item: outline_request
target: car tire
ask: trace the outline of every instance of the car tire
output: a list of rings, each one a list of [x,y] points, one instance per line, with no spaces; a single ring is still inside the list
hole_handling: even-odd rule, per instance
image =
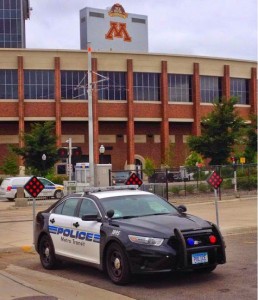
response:
[[[123,285],[129,282],[130,280],[131,274],[129,264],[126,255],[121,247],[121,246],[116,243],[112,243],[108,248],[107,250],[106,261],[106,268],[108,275],[112,282],[118,285]]]
[[[59,199],[61,199],[63,196],[63,191],[61,190],[56,190],[54,194],[54,198]]]
[[[57,264],[57,261],[55,255],[54,247],[51,238],[46,235],[45,235],[40,239],[39,246],[39,251],[40,259],[42,266],[46,269],[50,270],[55,268]]]
[[[212,265],[214,266],[210,266],[198,269],[195,269],[194,272],[199,273],[209,273],[215,270],[217,266],[218,265]]]

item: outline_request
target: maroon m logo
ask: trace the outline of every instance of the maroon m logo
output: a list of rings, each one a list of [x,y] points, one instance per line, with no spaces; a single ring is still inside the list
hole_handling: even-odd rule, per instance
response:
[[[108,32],[105,36],[106,40],[107,39],[113,40],[113,38],[123,38],[123,40],[127,42],[131,42],[131,40],[132,40],[127,31],[126,27],[126,23],[110,22],[110,28]]]

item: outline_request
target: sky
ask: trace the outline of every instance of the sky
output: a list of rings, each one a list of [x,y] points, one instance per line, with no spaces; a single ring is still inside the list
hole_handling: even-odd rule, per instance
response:
[[[148,16],[148,27],[149,53],[159,53],[216,57],[250,60],[257,60],[257,0],[157,0],[118,0],[127,13],[134,13]],[[79,13],[80,9],[87,7],[105,9],[118,2],[109,0],[29,0],[32,8],[30,19],[26,21],[26,48],[55,49],[67,49],[80,50],[80,36]]]

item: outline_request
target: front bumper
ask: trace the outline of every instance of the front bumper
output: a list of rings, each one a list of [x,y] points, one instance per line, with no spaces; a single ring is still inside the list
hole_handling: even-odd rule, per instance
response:
[[[132,273],[145,273],[166,272],[176,270],[199,269],[215,266],[218,264],[224,264],[226,261],[225,246],[223,238],[217,226],[213,224],[211,233],[217,236],[217,243],[213,245],[206,245],[190,247],[187,246],[185,240],[185,236],[179,229],[175,229],[174,235],[172,244],[170,240],[165,240],[161,246],[159,247],[152,246],[148,247],[141,245],[135,245],[127,251]],[[201,253],[204,252],[208,253],[208,262],[204,263],[194,264],[192,262],[192,254]]]

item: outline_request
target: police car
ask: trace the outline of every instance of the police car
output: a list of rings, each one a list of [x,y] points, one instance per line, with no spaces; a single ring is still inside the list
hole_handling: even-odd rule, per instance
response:
[[[165,200],[151,193],[138,190],[135,186],[115,186],[104,188],[90,188],[83,193],[69,195],[61,199],[44,211],[38,213],[36,217],[35,236],[35,246],[40,258],[42,266],[46,269],[53,269],[61,260],[69,260],[92,265],[106,272],[112,281],[116,284],[124,284],[128,282],[132,274],[170,271],[191,269],[197,272],[212,272],[218,264],[224,264],[226,260],[224,240],[217,226],[212,223],[195,216],[187,214],[185,206],[176,207]]]

